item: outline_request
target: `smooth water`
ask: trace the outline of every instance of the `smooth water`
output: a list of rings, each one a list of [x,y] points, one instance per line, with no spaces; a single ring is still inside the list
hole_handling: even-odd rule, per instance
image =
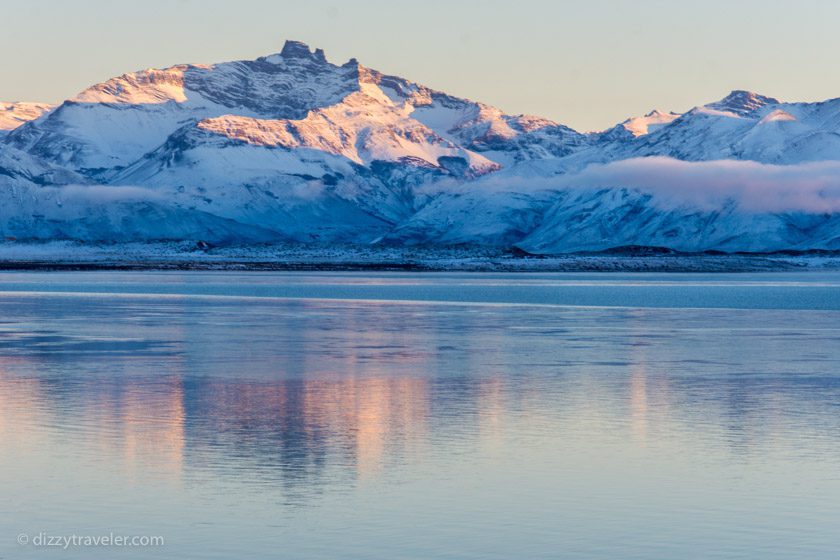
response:
[[[95,558],[626,559],[835,559],[840,555],[840,273],[758,274],[754,275],[129,273],[0,273],[0,558]],[[75,546],[44,551],[46,538],[107,535],[163,536],[164,545],[144,547]]]

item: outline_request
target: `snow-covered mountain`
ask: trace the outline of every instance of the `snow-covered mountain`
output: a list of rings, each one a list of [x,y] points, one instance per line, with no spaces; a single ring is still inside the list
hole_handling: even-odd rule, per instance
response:
[[[99,241],[191,239],[220,243],[293,242],[514,246],[541,253],[600,250],[629,245],[655,245],[679,250],[769,251],[791,249],[840,249],[840,162],[840,113],[840,99],[817,103],[786,103],[746,91],[735,91],[721,100],[680,113],[658,111],[629,119],[604,132],[585,134],[540,117],[506,114],[492,106],[453,96],[364,67],[354,59],[340,65],[329,62],[323,51],[289,40],[280,53],[253,60],[141,70],[98,83],[55,107],[35,104],[0,104],[0,228],[6,236],[21,239],[67,238]]]
[[[24,123],[36,119],[52,109],[51,105],[39,103],[15,102],[4,102],[0,101],[0,137],[17,128]]]

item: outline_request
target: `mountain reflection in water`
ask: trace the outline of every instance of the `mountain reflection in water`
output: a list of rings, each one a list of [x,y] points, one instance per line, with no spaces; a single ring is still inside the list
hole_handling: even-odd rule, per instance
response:
[[[401,537],[395,519],[401,516],[424,528],[429,539],[400,549],[409,557],[434,556],[458,531],[475,557],[500,557],[528,546],[537,558],[563,545],[583,558],[629,550],[621,534],[641,534],[659,543],[643,541],[625,556],[655,558],[714,542],[725,553],[766,545],[764,558],[806,547],[814,558],[826,557],[836,540],[827,529],[838,520],[840,449],[840,322],[837,311],[756,309],[632,308],[275,299],[108,294],[5,294],[0,295],[0,490],[9,500],[2,525],[8,534],[43,525],[46,509],[53,525],[137,523],[153,513],[164,529],[178,527],[183,538],[214,537],[227,527],[207,520],[229,517],[231,526],[264,528],[263,539],[249,552],[262,553],[276,532],[300,557],[331,553],[349,537],[329,513],[346,507],[360,525],[390,528],[390,537]],[[64,481],[60,504],[37,489],[57,476]],[[324,529],[315,551],[298,541],[298,532]],[[97,504],[121,513],[109,516],[91,509]],[[557,532],[561,521],[579,537]],[[596,526],[607,535],[596,547]]]

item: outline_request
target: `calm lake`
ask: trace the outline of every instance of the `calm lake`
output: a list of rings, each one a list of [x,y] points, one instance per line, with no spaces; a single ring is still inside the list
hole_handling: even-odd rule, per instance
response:
[[[0,558],[381,559],[837,559],[840,549],[840,272],[740,274],[487,274],[148,272],[0,273]],[[47,537],[111,535],[162,537],[164,544],[118,548],[78,544],[47,551]]]

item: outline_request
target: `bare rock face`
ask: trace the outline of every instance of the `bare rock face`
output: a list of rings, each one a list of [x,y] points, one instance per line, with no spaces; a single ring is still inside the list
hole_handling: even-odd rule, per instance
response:
[[[717,102],[710,104],[709,107],[723,111],[728,111],[743,116],[750,115],[768,105],[778,105],[780,101],[774,98],[761,95],[753,92],[741,90],[734,90],[728,96]]]

